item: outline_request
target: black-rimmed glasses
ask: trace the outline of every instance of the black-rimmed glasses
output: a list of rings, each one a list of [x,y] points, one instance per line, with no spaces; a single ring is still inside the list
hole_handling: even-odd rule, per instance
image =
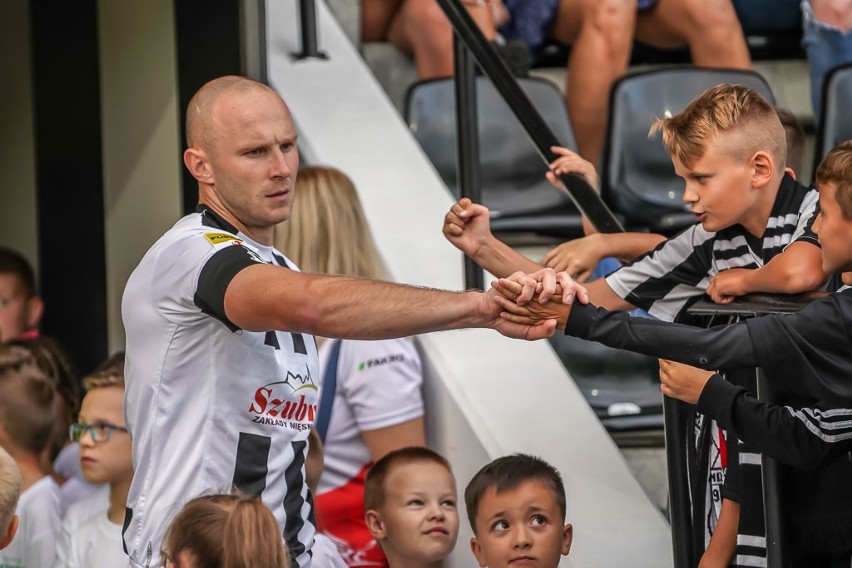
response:
[[[72,423],[69,427],[69,437],[72,442],[78,442],[87,431],[94,442],[101,443],[110,441],[113,431],[128,432],[128,429],[125,427],[103,422],[93,424],[81,423]]]

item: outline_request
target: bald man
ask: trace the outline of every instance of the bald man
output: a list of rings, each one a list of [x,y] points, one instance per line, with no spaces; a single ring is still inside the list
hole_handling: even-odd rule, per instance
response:
[[[313,509],[304,474],[306,440],[317,410],[319,374],[314,334],[335,338],[382,339],[463,327],[490,327],[509,337],[536,339],[552,335],[555,321],[532,327],[503,323],[492,292],[447,292],[346,277],[302,274],[283,254],[272,247],[273,227],[289,217],[299,162],[297,136],[289,110],[282,99],[265,85],[240,77],[222,77],[203,86],[188,104],[185,164],[200,185],[197,211],[181,219],[152,246],[130,277],[123,296],[122,313],[127,336],[126,415],[132,437],[135,472],[129,495],[124,538],[133,568],[158,566],[165,527],[184,502],[198,494],[236,489],[262,498],[275,514],[296,567],[310,567],[314,531]]]

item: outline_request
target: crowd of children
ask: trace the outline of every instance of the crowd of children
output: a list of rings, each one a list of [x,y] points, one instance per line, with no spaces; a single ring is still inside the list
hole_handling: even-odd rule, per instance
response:
[[[852,246],[852,140],[830,151],[816,172],[816,190],[800,185],[792,168],[795,140],[781,115],[759,95],[742,87],[722,84],[703,93],[681,113],[655,124],[686,186],[684,198],[699,222],[671,239],[655,238],[634,260],[611,275],[582,287],[567,273],[544,268],[501,243],[489,232],[487,208],[464,200],[454,205],[445,220],[444,235],[501,280],[494,284],[505,321],[526,325],[553,320],[569,334],[661,358],[662,392],[691,404],[717,422],[734,457],[718,519],[709,521],[702,566],[765,566],[765,533],[759,480],[761,452],[788,464],[783,494],[794,566],[848,566],[852,553],[852,490],[848,484],[852,443],[852,392],[846,382],[852,367],[850,353]],[[126,506],[134,470],[126,415],[123,353],[115,354],[81,382],[84,397],[65,356],[52,340],[38,335],[37,325],[44,306],[36,294],[31,268],[15,252],[0,248],[0,508],[0,568],[123,567],[129,562],[122,535],[133,514]],[[572,547],[573,529],[567,522],[566,493],[558,470],[537,457],[517,454],[495,459],[474,475],[463,491],[471,533],[471,562],[490,568],[519,565],[555,568]],[[368,457],[363,484],[363,524],[390,568],[440,568],[456,545],[460,522],[456,482],[449,461],[427,447],[408,445]],[[148,559],[159,558],[169,568],[286,568],[304,550],[289,553],[275,515],[258,499],[221,486],[173,506],[161,550],[147,550]],[[819,287],[833,274],[836,291],[794,315],[765,317],[708,329],[673,322],[688,320],[688,307],[706,295],[723,304],[752,291],[799,293]],[[329,568],[360,565],[332,535],[320,534],[311,538],[313,566]],[[315,429],[308,438],[304,473],[308,489],[303,513],[310,517],[323,465],[322,443]],[[727,371],[760,365],[784,407],[758,400]],[[594,168],[574,154],[560,149],[554,172],[578,172],[594,183]],[[565,247],[544,260],[559,268],[567,268]],[[634,318],[619,310],[641,307],[657,318]]]

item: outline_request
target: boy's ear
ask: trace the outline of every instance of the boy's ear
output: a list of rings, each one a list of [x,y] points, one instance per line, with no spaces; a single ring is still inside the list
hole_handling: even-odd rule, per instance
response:
[[[771,182],[776,170],[776,165],[771,155],[767,151],[760,150],[753,155],[750,161],[750,165],[752,168],[752,186],[756,188],[762,188]]]
[[[388,535],[383,521],[379,512],[373,509],[370,509],[365,512],[365,520],[367,528],[376,541],[379,541],[383,539]]]
[[[27,301],[27,329],[35,329],[40,321],[44,312],[44,301],[38,296],[34,296]]]
[[[476,559],[478,564],[480,568],[487,568],[487,561],[482,551],[482,549],[477,537],[472,537],[470,540],[470,544],[471,550]]]
[[[19,523],[19,519],[17,515],[13,515],[9,526],[7,530],[5,535],[0,536],[0,550],[1,550],[10,544],[16,533]]]
[[[561,554],[566,557],[569,554],[573,539],[573,526],[570,524],[565,524],[563,528],[563,544]]]

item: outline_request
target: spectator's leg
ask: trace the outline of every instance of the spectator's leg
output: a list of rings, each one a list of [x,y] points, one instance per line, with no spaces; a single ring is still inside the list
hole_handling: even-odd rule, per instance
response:
[[[587,160],[598,164],[603,147],[608,116],[609,93],[612,83],[625,72],[628,65],[636,16],[636,0],[562,0],[555,20],[550,32],[551,38],[573,44],[568,64],[569,71],[566,88],[566,103],[577,141],[580,155]]]
[[[636,27],[636,38],[644,43],[660,47],[676,47],[685,43],[689,45],[693,63],[698,66],[744,69],[749,69],[751,65],[750,56],[743,32],[731,0],[659,0],[653,8],[639,12]]]
[[[413,57],[416,65],[418,78],[423,79],[448,76],[453,73],[453,63],[452,28],[444,13],[435,0],[405,0],[394,16],[387,33],[387,37],[390,42]],[[469,11],[488,40],[493,40],[496,34],[493,23],[491,9],[485,4],[466,5]]]
[[[852,62],[852,10],[852,0],[813,0],[809,3],[805,0],[802,4],[803,20],[803,44],[806,50],[810,72],[812,105],[814,110],[814,117],[818,119],[821,110],[823,81],[826,74],[831,68],[844,63]]]
[[[374,42],[386,40],[387,31],[402,0],[362,0],[361,5],[361,42]]]

